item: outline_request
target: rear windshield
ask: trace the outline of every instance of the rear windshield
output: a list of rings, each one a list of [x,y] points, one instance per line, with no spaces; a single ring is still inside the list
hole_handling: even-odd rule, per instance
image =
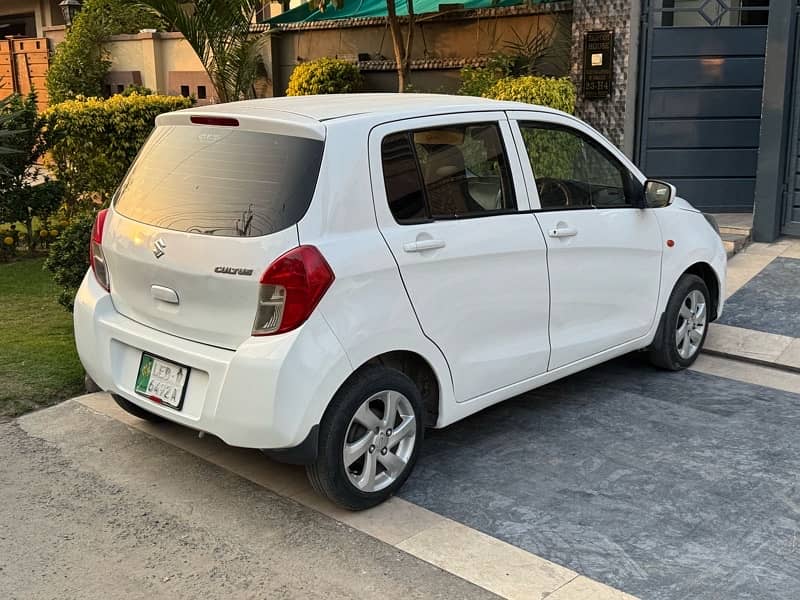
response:
[[[183,126],[163,126],[156,129],[147,141],[116,195],[114,206],[119,213],[134,220],[166,229],[220,236],[256,237],[269,234],[296,224],[308,209],[316,186],[323,152],[324,142],[305,138],[219,127]]]

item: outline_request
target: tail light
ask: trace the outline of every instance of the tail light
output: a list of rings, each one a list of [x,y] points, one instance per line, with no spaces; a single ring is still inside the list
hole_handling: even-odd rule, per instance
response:
[[[302,325],[308,318],[335,279],[334,273],[318,249],[312,246],[299,246],[276,259],[266,270],[260,280],[259,302],[252,333],[256,336],[278,334],[290,331]]]
[[[95,221],[92,228],[90,246],[90,262],[94,275],[98,282],[106,291],[110,291],[110,283],[105,259],[102,248],[102,243],[103,231],[108,209],[103,209],[97,213]]]

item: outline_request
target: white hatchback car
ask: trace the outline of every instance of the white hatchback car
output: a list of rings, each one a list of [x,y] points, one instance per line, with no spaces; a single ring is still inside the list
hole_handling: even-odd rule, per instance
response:
[[[92,266],[77,294],[74,313],[77,347],[87,373],[127,411],[148,420],[168,420],[218,436],[230,445],[262,449],[276,459],[306,465],[313,487],[344,507],[360,510],[385,500],[405,482],[420,452],[425,427],[443,427],[498,402],[633,350],[648,350],[656,366],[677,370],[692,364],[703,344],[709,323],[722,313],[727,255],[713,222],[680,198],[669,184],[647,180],[621,152],[581,120],[547,108],[473,98],[430,95],[367,94],[254,100],[163,114],[108,209],[98,215],[91,241]]]

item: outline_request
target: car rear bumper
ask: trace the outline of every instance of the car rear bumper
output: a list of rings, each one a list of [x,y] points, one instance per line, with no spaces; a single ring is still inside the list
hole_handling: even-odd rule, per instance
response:
[[[101,389],[119,395],[144,409],[180,424],[215,435],[232,446],[267,449],[285,449],[302,445],[320,419],[336,390],[352,371],[345,353],[324,318],[317,312],[300,328],[287,334],[248,339],[235,351],[202,344],[161,332],[127,318],[116,311],[110,295],[98,285],[90,271],[83,281],[75,300],[74,319],[76,344],[81,361],[89,375]],[[133,391],[142,351],[191,368],[182,410],[176,411],[156,403]]]

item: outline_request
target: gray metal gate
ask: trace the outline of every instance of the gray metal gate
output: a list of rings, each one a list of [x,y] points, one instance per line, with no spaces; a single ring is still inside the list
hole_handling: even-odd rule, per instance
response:
[[[644,0],[642,42],[644,53],[640,80],[637,159],[644,172],[650,177],[668,180],[677,186],[680,194],[699,208],[710,212],[751,211],[754,203],[769,5],[769,0]]]
[[[795,53],[794,80],[792,96],[793,108],[791,114],[792,127],[790,131],[789,152],[789,159],[787,163],[786,200],[785,215],[783,233],[794,235],[800,235],[800,0],[798,0],[795,9]]]

